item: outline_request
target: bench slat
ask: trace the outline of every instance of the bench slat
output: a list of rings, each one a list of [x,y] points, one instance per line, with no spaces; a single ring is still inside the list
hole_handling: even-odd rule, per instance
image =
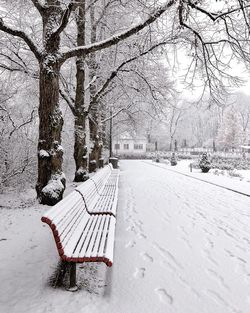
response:
[[[101,242],[102,240],[102,236],[104,236],[105,232],[105,224],[107,221],[107,216],[103,216],[101,223],[96,240],[96,243],[91,252],[90,257],[95,257],[99,255],[100,255],[100,250],[99,252]]]
[[[110,221],[108,233],[107,242],[105,252],[105,257],[113,263],[113,262],[114,244],[113,244],[115,236],[115,227],[116,221],[114,217],[112,216],[110,216]]]
[[[92,217],[87,214],[81,219],[81,220],[79,223],[77,228],[76,228],[74,233],[67,242],[64,247],[64,252],[67,257],[72,257],[74,253],[75,250],[79,247],[81,240],[84,240],[84,235],[85,237],[87,233],[93,222],[93,221]]]
[[[81,255],[81,251],[85,251],[86,248],[90,239],[94,228],[97,221],[96,222],[95,216],[90,216],[90,219],[88,225],[83,229],[80,237],[78,242],[75,246],[73,251],[69,252],[69,255],[73,257],[74,258],[79,258],[84,255]]]
[[[105,218],[105,223],[102,236],[101,241],[99,246],[99,250],[98,253],[103,254],[105,253],[105,248],[108,235],[108,231],[109,227],[110,219],[111,216],[107,216],[106,220]]]
[[[91,242],[93,239],[95,232],[95,230],[98,226],[101,220],[102,215],[95,215],[97,216],[92,216],[93,222],[92,226],[88,233],[85,241],[82,245],[79,252],[79,257],[86,257],[86,252],[90,246]]]
[[[67,233],[72,226],[80,217],[85,215],[87,211],[86,212],[85,206],[83,200],[80,201],[82,202],[76,202],[78,203],[74,206],[73,207],[71,211],[66,214],[65,213],[64,219],[62,216],[60,221],[57,221],[57,230],[61,237],[61,241],[65,239],[63,238],[67,236]],[[53,223],[55,226],[55,222],[53,219]]]
[[[108,217],[104,215],[98,215],[98,220],[95,228],[93,232],[93,236],[92,236],[90,241],[89,242],[88,246],[85,251],[84,254],[86,258],[90,258],[93,250],[100,245],[99,244],[97,241],[97,238],[99,234],[103,231],[103,224],[107,218]],[[91,256],[93,257],[97,257],[98,254],[100,257],[100,253],[96,254]],[[83,251],[80,253],[83,254]]]
[[[64,248],[71,249],[71,248],[74,249],[74,245],[73,247],[72,242],[76,242],[79,235],[79,228],[81,231],[86,224],[87,224],[90,217],[87,213],[86,211],[83,213],[79,212],[78,216],[74,219],[72,223],[68,225],[67,232],[68,233],[65,232],[61,235],[62,241],[61,241]],[[69,246],[72,245],[72,247]]]

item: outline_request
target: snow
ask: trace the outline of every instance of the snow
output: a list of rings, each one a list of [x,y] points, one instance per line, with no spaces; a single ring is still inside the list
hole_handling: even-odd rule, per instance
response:
[[[46,186],[42,189],[42,193],[46,195],[48,195],[52,198],[57,199],[59,198],[61,194],[64,189],[64,186],[62,182],[65,178],[64,172],[60,174],[58,174],[52,175],[51,179]]]
[[[70,293],[61,288],[52,288],[49,281],[55,272],[59,260],[50,228],[39,220],[48,207],[30,201],[35,194],[0,195],[0,277],[2,286],[0,296],[0,311],[12,313],[42,313],[49,312],[86,313],[139,313],[249,313],[250,299],[249,291],[250,283],[250,198],[172,171],[172,166],[141,161],[119,161],[121,170],[114,254],[114,265],[109,269],[103,264],[82,264],[77,266],[78,283],[80,288],[77,293]],[[180,171],[186,170],[186,174],[199,175],[198,173],[189,173],[181,161],[174,169]],[[213,174],[199,174],[208,177],[221,178]],[[232,183],[238,179],[221,177]]]
[[[50,157],[50,154],[45,150],[41,149],[40,151],[39,149],[39,157],[41,158],[45,158]]]
[[[76,171],[77,175],[83,175],[87,173],[86,169],[85,169],[81,167]]]
[[[240,192],[245,193],[250,195],[250,170],[236,170],[234,171],[243,177],[233,177],[228,174],[228,171],[224,171],[224,175],[215,175],[219,172],[215,169],[211,170],[207,173],[202,173],[200,169],[192,169],[192,172],[190,172],[190,164],[194,160],[183,160],[178,162],[177,166],[171,166],[167,163],[157,163],[158,166],[167,170],[174,171],[204,181],[221,186],[222,187],[229,188]],[[144,161],[155,165],[156,164],[151,161]],[[223,171],[218,171],[221,173]]]

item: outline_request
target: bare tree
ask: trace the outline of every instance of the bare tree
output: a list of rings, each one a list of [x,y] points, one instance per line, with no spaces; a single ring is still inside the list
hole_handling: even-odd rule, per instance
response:
[[[89,54],[118,43],[143,29],[152,23],[158,18],[170,7],[176,2],[172,1],[163,4],[151,14],[143,21],[132,27],[103,41],[84,46],[76,47],[63,52],[60,49],[61,34],[68,25],[70,16],[75,7],[75,1],[71,0],[69,4],[64,9],[62,1],[56,0],[46,0],[43,4],[38,0],[31,0],[38,11],[42,20],[43,36],[43,42],[42,46],[38,46],[28,33],[22,30],[13,28],[5,23],[2,17],[0,19],[0,31],[22,39],[33,53],[39,64],[40,99],[39,110],[39,115],[40,121],[39,128],[38,159],[38,179],[36,187],[38,198],[41,203],[52,205],[58,202],[62,197],[66,181],[62,170],[63,150],[61,144],[61,133],[63,121],[59,107],[59,79],[60,69],[63,63],[70,58],[75,57],[85,57]]]

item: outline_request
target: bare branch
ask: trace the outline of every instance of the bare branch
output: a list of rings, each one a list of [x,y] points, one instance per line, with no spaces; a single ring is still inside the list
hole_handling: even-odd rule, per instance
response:
[[[41,15],[43,15],[44,9],[43,5],[40,5],[42,4],[38,1],[40,0],[31,0],[33,4],[34,5]]]
[[[94,103],[95,102],[97,101],[99,97],[101,97],[103,93],[108,87],[113,80],[117,75],[122,68],[126,65],[145,55],[149,53],[160,46],[164,45],[168,43],[167,41],[163,41],[165,42],[161,42],[154,45],[147,50],[142,52],[136,56],[133,57],[125,61],[119,65],[116,69],[112,71],[110,75],[94,96],[93,99]]]
[[[61,96],[65,101],[68,105],[73,115],[76,116],[76,112],[75,110],[74,103],[71,98],[66,91],[61,88],[60,87],[59,92]]]
[[[33,53],[37,59],[39,61],[41,58],[41,53],[36,45],[28,35],[24,32],[23,31],[14,29],[5,25],[3,20],[4,19],[0,18],[0,31],[13,35],[13,36],[18,37],[25,41],[25,42]]]
[[[128,103],[130,104],[126,107],[122,108],[118,110],[113,114],[107,118],[103,119],[102,122],[103,123],[104,123],[110,120],[115,118],[117,116],[122,112],[128,110],[132,105],[132,103]]]
[[[161,6],[150,15],[149,16],[146,20],[127,30],[111,37],[105,40],[85,46],[80,46],[72,49],[62,54],[62,58],[61,61],[63,62],[72,57],[79,56],[79,57],[88,55],[89,54],[109,47],[118,43],[123,40],[128,38],[143,29],[148,26],[152,23],[164,13],[172,6],[178,1],[176,0],[171,0]]]
[[[18,130],[22,127],[32,122],[34,118],[34,116],[35,110],[33,109],[32,111],[29,119],[21,124],[17,126],[15,125],[13,120],[11,119],[9,113],[8,116],[9,114],[9,119],[10,119],[14,128],[11,132],[10,131],[9,138],[10,138],[14,132]]]
[[[65,29],[68,24],[71,13],[75,7],[75,3],[72,1],[71,1],[67,8],[64,12],[61,21],[61,23],[57,30],[53,33],[51,37],[55,37],[59,36],[61,32]]]
[[[241,11],[245,12],[245,9],[250,7],[250,5],[244,5],[246,6],[240,5],[240,6],[224,12],[220,13],[212,13],[200,7],[194,3],[189,0],[188,3],[188,4],[191,8],[195,9],[208,16],[211,20],[215,21],[224,17],[232,14],[236,12]]]

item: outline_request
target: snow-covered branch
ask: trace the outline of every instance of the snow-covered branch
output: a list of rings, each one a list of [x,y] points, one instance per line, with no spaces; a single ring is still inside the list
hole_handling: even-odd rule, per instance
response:
[[[0,31],[13,35],[13,36],[21,38],[26,43],[37,59],[38,60],[40,60],[41,56],[41,53],[36,45],[28,35],[24,32],[23,31],[14,29],[4,24],[4,22],[2,18],[0,18]]]
[[[208,16],[211,20],[216,21],[216,20],[221,19],[232,14],[236,12],[241,11],[244,13],[245,9],[249,8],[250,7],[249,3],[248,5],[242,5],[240,2],[240,5],[236,7],[234,7],[223,12],[217,13],[210,12],[201,7],[189,0],[188,2],[187,2],[190,7]]]
[[[113,80],[117,75],[122,68],[126,65],[145,55],[149,53],[160,46],[167,44],[167,41],[163,41],[154,45],[145,51],[144,51],[137,55],[121,63],[116,69],[112,71],[110,75],[103,84],[94,96],[92,100],[95,102],[97,101],[99,97],[101,97],[103,93],[108,87]]]
[[[73,48],[66,52],[62,54],[61,62],[62,61],[63,62],[72,57],[76,57],[77,56],[79,57],[84,56],[89,54],[109,47],[120,42],[120,41],[124,40],[137,33],[143,29],[151,24],[177,2],[177,0],[172,0],[162,5],[151,14],[149,16],[147,19],[140,23],[123,32],[117,34],[105,40],[88,45],[84,46],[80,46],[75,48]]]

